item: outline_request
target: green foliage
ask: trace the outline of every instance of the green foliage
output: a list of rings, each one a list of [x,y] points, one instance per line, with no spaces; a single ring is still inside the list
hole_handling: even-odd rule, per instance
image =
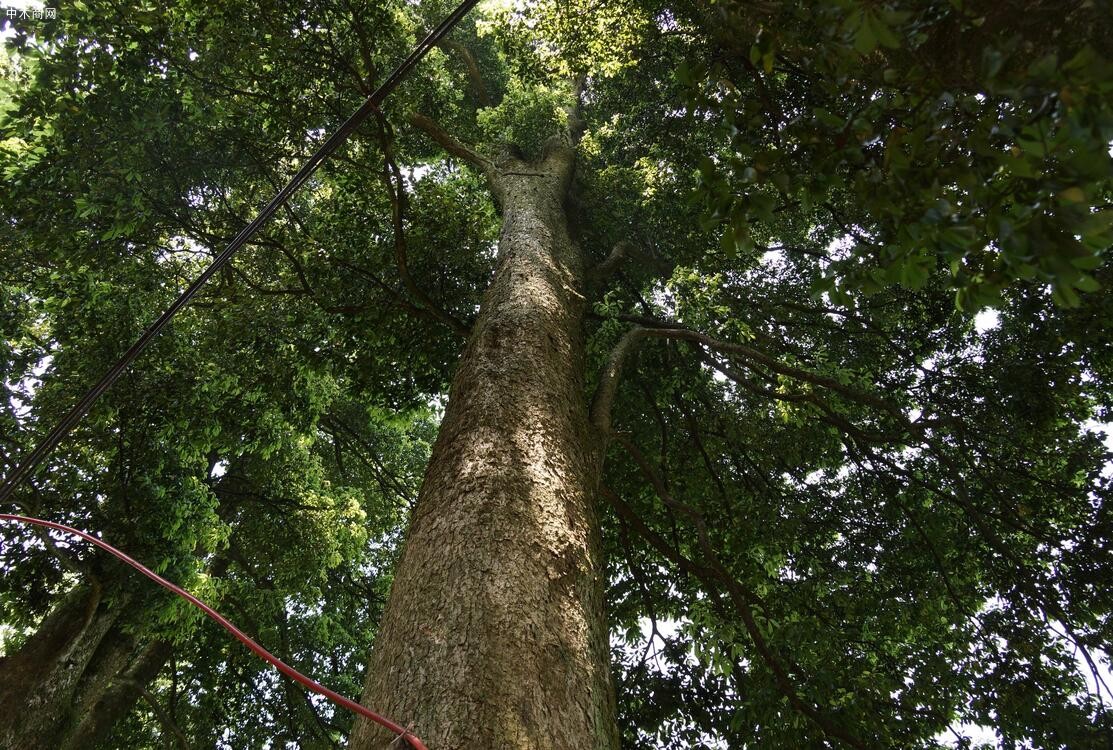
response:
[[[851,295],[872,294],[890,283],[918,289],[937,268],[948,269],[958,307],[973,310],[996,303],[1006,286],[1032,280],[1051,284],[1057,304],[1077,306],[1080,294],[1099,288],[1093,275],[1113,241],[1108,201],[1113,178],[1109,144],[1113,139],[1113,53],[1109,15],[1096,4],[1039,4],[930,2],[874,4],[840,0],[805,4],[770,4],[753,11],[728,1],[708,10],[698,23],[717,23],[712,33],[724,54],[679,65],[676,77],[689,91],[690,107],[717,119],[723,144],[700,165],[701,191],[708,221],[724,224],[724,243],[744,251],[777,212],[793,205],[820,208],[854,246],[848,257],[834,259],[818,290],[847,305]]]
[[[437,431],[432,404],[445,393],[461,344],[405,286],[397,265],[401,238],[410,275],[440,309],[467,324],[491,275],[499,220],[485,182],[404,122],[417,109],[489,155],[511,146],[531,160],[566,126],[572,78],[581,78],[583,132],[568,210],[577,242],[596,263],[625,241],[626,261],[588,289],[588,387],[633,320],[664,319],[732,345],[730,352],[687,340],[647,337],[626,366],[611,421],[657,474],[670,505],[630,454],[612,440],[602,482],[633,514],[600,504],[620,719],[626,748],[843,746],[789,699],[773,664],[780,660],[796,698],[869,747],[937,748],[971,724],[993,729],[1000,747],[1109,748],[1111,713],[1075,654],[1102,662],[1113,644],[1107,426],[1113,412],[1110,267],[1110,17],[1102,3],[868,2],[527,3],[485,12],[453,33],[468,55],[437,49],[386,105],[384,127],[369,122],[171,326],[17,498],[27,509],[93,530],[224,608],[267,646],[328,685],[355,697],[401,535]],[[445,9],[445,3],[177,3],[167,8],[88,1],[6,42],[0,65],[0,449],[6,468],[47,430],[363,95]],[[131,591],[129,633],[173,642],[173,656],[148,688],[195,747],[335,746],[350,717],[311,703],[207,623],[85,548],[61,552],[107,581],[110,597]],[[0,601],[6,649],[15,649],[78,579],[35,540],[5,527]],[[172,736],[141,703],[116,728],[106,747],[161,748]],[[385,141],[403,177],[404,197],[392,196],[383,183]],[[992,304],[999,325],[976,327],[973,311]]]
[[[17,498],[24,510],[92,530],[227,613],[271,649],[329,685],[358,696],[362,665],[386,591],[406,506],[413,502],[436,427],[425,403],[445,386],[456,344],[445,331],[416,335],[402,310],[390,236],[367,228],[387,226],[388,199],[365,184],[382,166],[376,138],[368,132],[334,163],[166,330]],[[116,11],[107,4],[91,2],[6,43],[0,101],[0,209],[7,229],[0,243],[0,298],[3,466],[23,455],[240,227],[280,176],[314,146],[306,134],[332,127],[359,95],[345,87],[325,99],[304,97],[305,83],[331,77],[333,65],[309,53],[322,39],[302,35],[320,19],[307,10],[180,4],[167,12]],[[63,552],[104,582],[106,600],[128,602],[124,628],[142,641],[158,638],[173,644],[174,656],[149,689],[180,721],[194,744],[264,745],[278,735],[331,748],[351,718],[327,705],[318,711],[337,726],[325,731],[302,695],[270,681],[268,669],[184,603],[135,579],[101,554],[76,544]],[[416,215],[456,216],[472,226],[469,238],[429,230],[412,239],[414,273],[449,276],[444,304],[465,314],[475,308],[474,283],[490,263],[473,252],[490,244],[494,214],[486,202],[444,199],[478,192],[471,177],[440,173],[410,202]],[[17,647],[78,579],[22,530],[4,527],[0,597],[5,652]],[[397,26],[399,7],[363,8],[362,23],[393,30],[357,64],[380,68],[403,54],[414,24]],[[160,747],[165,730],[142,703],[115,731],[112,747]]]
[[[498,106],[480,110],[477,114],[477,122],[486,142],[495,145],[501,144],[515,148],[528,160],[540,159],[547,140],[559,135],[568,123],[567,111],[572,102],[568,92],[539,85],[530,86],[513,79]]]

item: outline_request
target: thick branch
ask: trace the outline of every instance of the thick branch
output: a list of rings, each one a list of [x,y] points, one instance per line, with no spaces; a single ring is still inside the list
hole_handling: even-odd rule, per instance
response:
[[[164,730],[174,740],[174,744],[181,750],[189,750],[190,746],[189,741],[175,722],[170,714],[158,701],[156,697],[147,689],[145,684],[136,678],[128,676],[118,676],[111,679],[112,682],[120,686],[132,689],[147,703],[155,717]]]
[[[358,40],[358,46],[361,59],[365,69],[362,78],[364,88],[370,90],[373,82],[377,76],[377,67],[374,63],[373,56],[371,52],[372,48],[362,16],[358,11],[356,6],[348,0],[345,0],[345,4],[351,16],[351,27],[354,31]]]
[[[396,289],[366,269],[343,260],[337,260],[337,265],[353,272],[372,283],[391,297],[404,312],[413,316],[436,322],[437,318],[433,313],[426,309],[415,305]],[[336,306],[326,308],[328,312],[344,314],[357,314],[366,310],[379,308],[376,303],[362,305]]]
[[[443,39],[438,45],[456,54],[464,65],[477,102],[482,107],[490,107],[492,103],[487,91],[486,83],[474,57],[465,45],[450,39]]]
[[[636,323],[647,327],[647,335],[691,341],[723,353],[737,356],[752,364],[757,363],[776,373],[828,389],[853,400],[873,406],[895,417],[903,424],[908,424],[907,415],[897,406],[882,398],[845,385],[837,380],[805,369],[786,364],[775,358],[750,346],[720,340],[685,327],[677,323],[638,316],[620,315],[618,319]]]
[[[377,483],[385,496],[396,495],[406,502],[411,507],[415,506],[416,500],[405,485],[383,465],[376,450],[364,437],[338,417],[331,415],[324,415],[321,420],[321,426],[336,440],[346,439],[350,443],[361,449],[356,451],[357,457],[373,474]]]
[[[911,427],[906,416],[895,407],[882,399],[847,387],[835,380],[783,364],[765,354],[746,346],[718,340],[700,333],[680,328],[652,328],[636,325],[621,338],[612,351],[603,369],[591,406],[591,421],[605,437],[611,430],[611,415],[614,400],[626,360],[643,337],[650,336],[688,340],[715,350],[737,354],[757,360],[772,371],[826,387],[848,397],[876,406],[897,417],[902,425]],[[871,442],[901,442],[902,435],[864,432],[840,417],[821,399],[809,393],[794,394],[774,392],[754,385],[728,367],[724,366],[699,349],[700,357],[705,363],[721,372],[733,381],[755,392],[780,400],[812,403],[824,413],[836,426],[859,439]]]
[[[248,276],[246,272],[239,268],[234,263],[228,263],[228,267],[232,275],[238,278],[254,293],[265,296],[303,296],[312,293],[304,288],[270,288],[262,286],[257,283]]]
[[[591,270],[589,280],[591,285],[598,286],[607,280],[619,267],[629,257],[635,252],[636,246],[628,240],[623,239],[616,243],[608,256]]]
[[[592,402],[590,410],[591,421],[604,437],[610,434],[611,428],[611,413],[614,399],[626,360],[642,338],[646,335],[647,329],[636,325],[624,334],[611,352],[601,374]]]
[[[587,81],[585,76],[581,75],[576,78],[572,84],[572,90],[573,102],[571,108],[567,109],[568,117],[569,135],[573,143],[578,142],[584,131],[586,124],[582,118],[583,96]]]
[[[719,372],[736,384],[749,391],[767,398],[787,402],[812,404],[821,412],[820,418],[843,432],[859,444],[876,443],[905,443],[905,435],[898,433],[867,432],[836,413],[827,401],[814,393],[793,393],[766,389],[752,383],[732,368],[721,363],[702,349],[698,349],[698,357],[706,364]]]
[[[681,571],[694,575],[710,588],[717,588],[715,574],[709,569],[694,562],[675,549],[659,534],[646,524],[636,511],[604,484],[601,488],[601,494],[614,508],[620,517],[626,521],[636,532],[665,558],[676,565]]]
[[[162,727],[173,736],[176,745],[182,750],[189,750],[189,741],[181,730],[151,692],[134,680],[128,680],[151,709]]]
[[[99,603],[99,593],[101,586],[99,578],[94,574],[92,570],[63,552],[57,545],[46,529],[35,526],[32,532],[63,567],[69,571],[87,579],[97,592],[97,599]]]
[[[542,160],[546,160],[551,154],[561,154],[563,159],[569,159],[574,152],[575,147],[582,135],[586,126],[581,114],[582,104],[582,96],[586,80],[583,75],[571,81],[572,99],[570,106],[564,108],[567,118],[567,125],[546,139],[542,147]]]
[[[493,162],[457,140],[432,119],[420,113],[412,112],[407,115],[407,121],[412,125],[422,131],[450,154],[474,166],[487,175],[493,174],[494,168]]]

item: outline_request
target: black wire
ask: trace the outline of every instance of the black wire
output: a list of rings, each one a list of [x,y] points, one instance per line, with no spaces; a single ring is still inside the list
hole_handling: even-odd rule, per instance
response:
[[[89,410],[96,401],[126,370],[151,341],[196,294],[201,287],[232,257],[315,172],[327,157],[340,147],[367,117],[374,112],[433,46],[474,7],[478,0],[465,0],[456,9],[428,34],[351,116],[318,149],[302,167],[259,213],[228,245],[187,289],[182,293],[60,421],[43,440],[15,469],[0,489],[0,503],[6,502],[19,484],[49,455]]]

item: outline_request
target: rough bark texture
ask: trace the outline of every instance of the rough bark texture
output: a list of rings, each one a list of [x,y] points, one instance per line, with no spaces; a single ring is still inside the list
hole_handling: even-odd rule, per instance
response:
[[[75,750],[95,747],[116,721],[126,715],[136,703],[142,687],[155,676],[170,654],[169,646],[159,642],[139,644],[122,629],[128,606],[127,595],[116,596],[111,603],[96,590],[81,586],[62,599],[19,651],[0,659],[0,747],[9,750]]]
[[[584,389],[582,258],[568,231],[564,205],[573,163],[570,149],[558,149],[541,163],[505,163],[492,178],[504,214],[497,269],[453,381],[446,413],[411,524],[382,626],[371,656],[363,703],[403,723],[410,722],[431,750],[610,750],[618,746],[602,598],[602,569],[594,505],[599,469],[598,443],[589,424]],[[383,750],[394,738],[375,725],[360,720],[349,743],[352,750]]]

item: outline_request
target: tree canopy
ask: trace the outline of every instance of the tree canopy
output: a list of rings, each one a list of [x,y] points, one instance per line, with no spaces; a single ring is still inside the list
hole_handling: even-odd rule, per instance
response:
[[[93,531],[218,606],[273,651],[334,689],[356,697],[400,540],[437,430],[440,405],[492,268],[501,215],[477,164],[509,152],[534,161],[572,117],[579,137],[569,211],[573,234],[591,261],[586,376],[594,411],[612,435],[599,498],[620,728],[625,748],[968,746],[987,732],[1001,748],[1108,748],[1113,737],[1108,670],[1113,608],[1108,427],[1113,407],[1113,270],[1113,19],[1108,2],[625,0],[611,3],[530,1],[481,4],[154,343],[16,498],[21,509]],[[0,59],[0,330],[0,448],[5,474],[194,276],[451,5],[353,0],[153,4],[87,0],[59,8],[57,18],[13,22]],[[140,701],[113,727],[104,747],[338,747],[351,717],[302,694],[163,592],[147,589],[93,550],[5,525],[0,563],[0,653],[13,654],[67,596],[95,584],[125,612],[116,627],[167,652]]]

